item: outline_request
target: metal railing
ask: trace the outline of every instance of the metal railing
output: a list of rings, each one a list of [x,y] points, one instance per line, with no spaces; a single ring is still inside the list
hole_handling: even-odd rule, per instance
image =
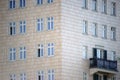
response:
[[[100,68],[114,71],[117,71],[117,61],[108,60],[104,59],[94,58],[90,58],[90,68]]]

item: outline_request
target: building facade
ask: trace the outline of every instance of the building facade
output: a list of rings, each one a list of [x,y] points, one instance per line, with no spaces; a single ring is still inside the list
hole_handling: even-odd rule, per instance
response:
[[[120,17],[120,0],[1,0],[0,3],[0,80],[120,80],[120,55],[119,51],[120,43],[120,23],[119,25]]]

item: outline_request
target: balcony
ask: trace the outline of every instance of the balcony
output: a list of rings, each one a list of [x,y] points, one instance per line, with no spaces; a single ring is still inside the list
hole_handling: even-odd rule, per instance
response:
[[[117,61],[108,60],[95,58],[90,58],[90,69],[92,70],[90,70],[92,74],[96,72],[100,72],[109,73],[115,74],[117,71]]]

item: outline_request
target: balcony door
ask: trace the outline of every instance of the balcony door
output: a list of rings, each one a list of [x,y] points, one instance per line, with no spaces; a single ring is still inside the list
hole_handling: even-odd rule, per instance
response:
[[[93,80],[108,80],[107,77],[107,75],[101,74],[93,74]]]
[[[93,58],[106,59],[107,59],[107,51],[106,50],[97,48],[93,48]]]

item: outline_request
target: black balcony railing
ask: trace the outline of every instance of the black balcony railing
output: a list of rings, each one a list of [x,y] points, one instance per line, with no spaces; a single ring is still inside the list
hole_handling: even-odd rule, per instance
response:
[[[117,71],[117,61],[108,60],[95,58],[90,58],[90,68],[100,68],[114,71]]]

